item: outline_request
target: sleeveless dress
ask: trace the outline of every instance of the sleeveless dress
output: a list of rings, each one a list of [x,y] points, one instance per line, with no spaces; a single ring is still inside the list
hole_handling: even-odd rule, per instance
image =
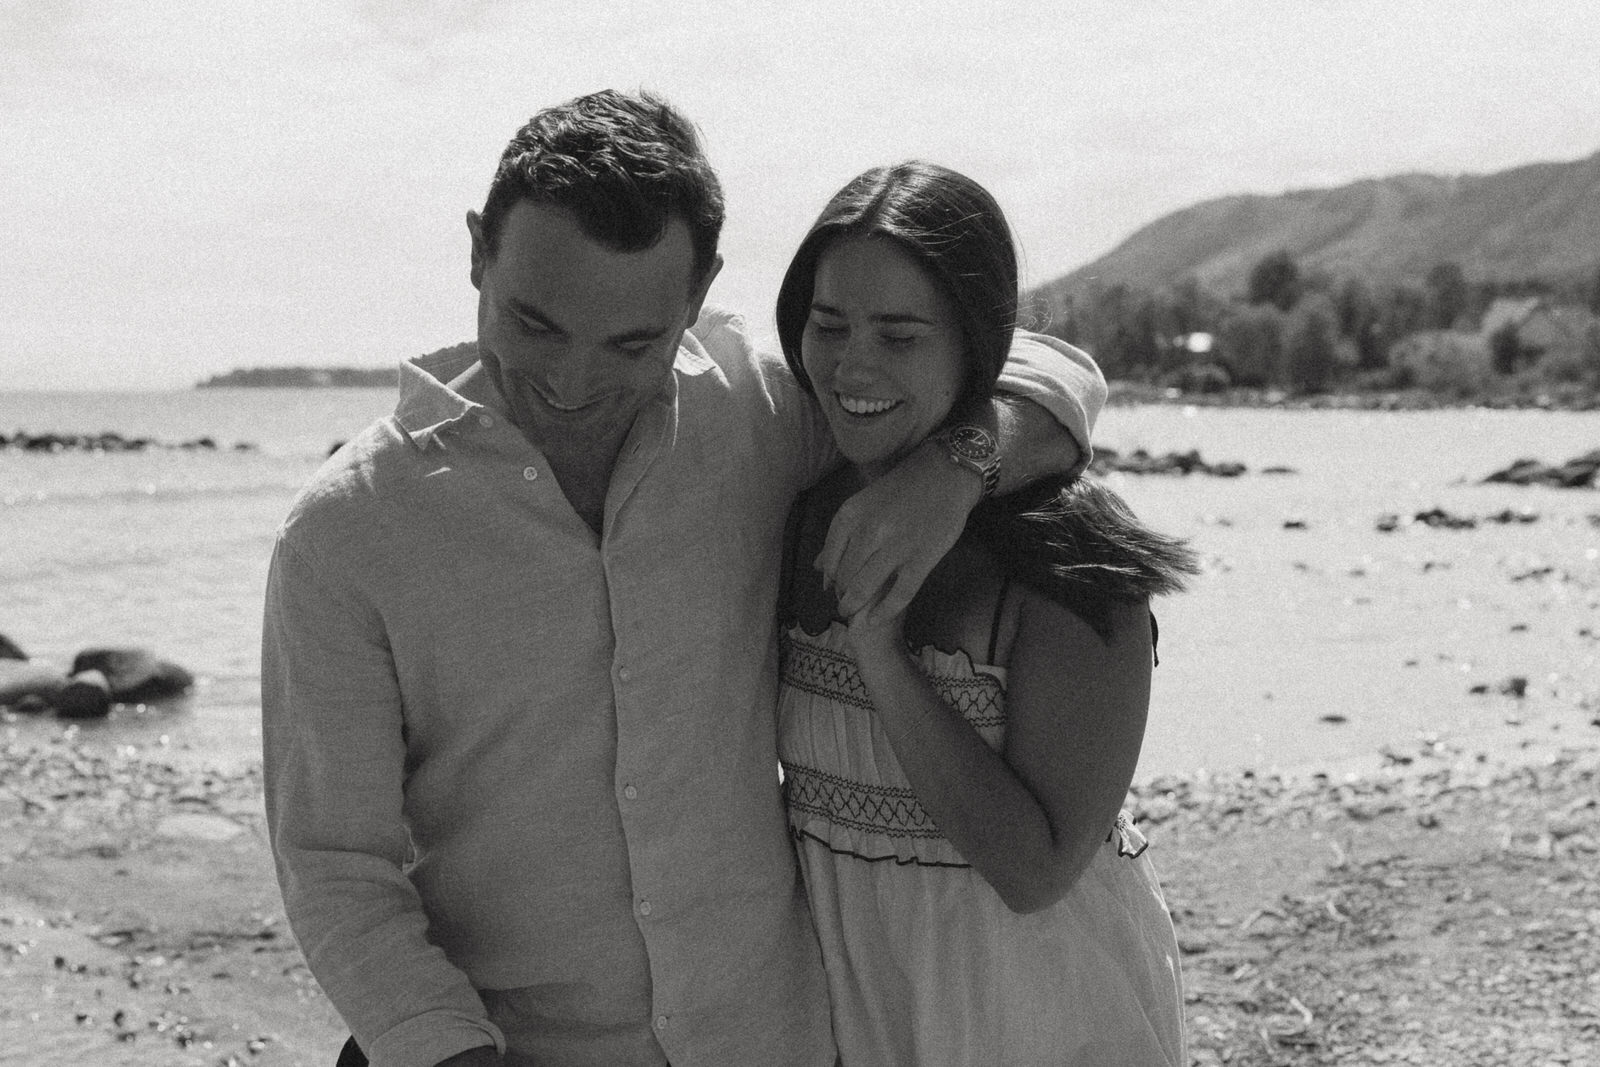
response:
[[[829,982],[835,1038],[845,1067],[1187,1067],[1178,952],[1170,916],[1139,832],[1124,813],[1083,876],[1060,902],[1030,915],[1015,914],[943,836],[920,805],[901,770],[849,653],[845,626],[836,620],[818,635],[792,624],[782,634],[779,745],[788,813]],[[1005,669],[929,646],[917,655],[922,670],[991,748],[1001,749],[1005,730]]]

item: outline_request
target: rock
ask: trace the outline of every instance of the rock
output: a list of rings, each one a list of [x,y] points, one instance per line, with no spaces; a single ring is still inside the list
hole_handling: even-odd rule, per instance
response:
[[[1528,678],[1521,676],[1513,676],[1507,678],[1501,685],[1499,690],[1501,694],[1512,696],[1520,699],[1525,696],[1528,682]]]
[[[1090,468],[1094,473],[1103,474],[1113,471],[1136,474],[1183,474],[1200,473],[1220,477],[1237,477],[1245,473],[1248,468],[1242,463],[1232,460],[1214,464],[1205,462],[1197,449],[1183,452],[1169,452],[1157,457],[1140,448],[1125,456],[1110,448],[1098,447]]]
[[[28,697],[36,697],[53,705],[55,700],[68,683],[68,677],[58,670],[39,664],[11,659],[0,659],[0,704],[11,706]]]
[[[1415,513],[1414,521],[1431,527],[1453,529],[1474,529],[1477,525],[1477,519],[1469,517],[1456,515],[1438,507]]]
[[[147,650],[135,648],[84,649],[74,658],[72,674],[93,670],[101,671],[107,677],[114,700],[126,702],[142,702],[180,695],[192,686],[194,679],[189,671],[173,663],[158,658]]]
[[[1544,485],[1559,488],[1579,488],[1594,485],[1600,474],[1600,448],[1568,460],[1560,465],[1546,465],[1537,460],[1527,458],[1519,459],[1509,466],[1487,476],[1482,480],[1486,483],[1495,482],[1523,485]]]
[[[104,673],[98,670],[86,670],[74,673],[69,683],[54,701],[59,716],[70,718],[100,718],[108,714],[113,702],[111,685]]]
[[[13,711],[20,714],[41,715],[53,710],[50,702],[35,694],[29,694],[22,697],[10,706]]]
[[[1531,484],[1546,468],[1542,462],[1531,458],[1520,458],[1507,467],[1491,473],[1483,479],[1483,483]]]
[[[0,659],[16,660],[25,661],[29,658],[18,646],[2,633],[0,633]]]

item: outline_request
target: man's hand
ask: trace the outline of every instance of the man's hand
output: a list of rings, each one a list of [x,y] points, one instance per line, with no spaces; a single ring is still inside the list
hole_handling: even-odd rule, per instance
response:
[[[837,598],[840,614],[855,626],[868,630],[903,615],[928,575],[960,537],[971,509],[981,500],[982,477],[975,472],[950,462],[941,443],[928,439],[886,473],[848,498],[835,513],[823,549],[814,563]]]

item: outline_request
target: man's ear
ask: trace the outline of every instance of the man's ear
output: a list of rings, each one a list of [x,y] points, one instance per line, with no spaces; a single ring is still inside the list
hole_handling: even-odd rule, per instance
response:
[[[488,257],[487,243],[484,234],[482,217],[478,212],[469,210],[466,219],[471,239],[471,255],[470,276],[471,282],[475,289],[481,289],[483,270]]]
[[[724,263],[723,258],[720,254],[716,254],[692,293],[688,308],[687,326],[692,326],[698,319],[700,312],[710,288]]]

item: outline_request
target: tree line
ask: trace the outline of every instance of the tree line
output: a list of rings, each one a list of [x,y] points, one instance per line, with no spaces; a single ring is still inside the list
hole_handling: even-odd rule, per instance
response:
[[[1035,299],[1030,310],[1033,327],[1089,349],[1111,379],[1178,388],[1188,393],[1267,388],[1297,395],[1419,388],[1465,396],[1563,383],[1592,397],[1600,396],[1600,263],[1586,279],[1474,280],[1452,261],[1436,264],[1422,280],[1383,284],[1301,267],[1289,252],[1281,250],[1263,256],[1250,270],[1243,295],[1223,297],[1190,278],[1173,285],[1150,289],[1123,283],[1092,283],[1073,292],[1056,291]],[[1497,299],[1538,297],[1542,307],[1563,309],[1579,340],[1572,350],[1545,359],[1519,337],[1516,322],[1486,336],[1481,332],[1484,315]]]

